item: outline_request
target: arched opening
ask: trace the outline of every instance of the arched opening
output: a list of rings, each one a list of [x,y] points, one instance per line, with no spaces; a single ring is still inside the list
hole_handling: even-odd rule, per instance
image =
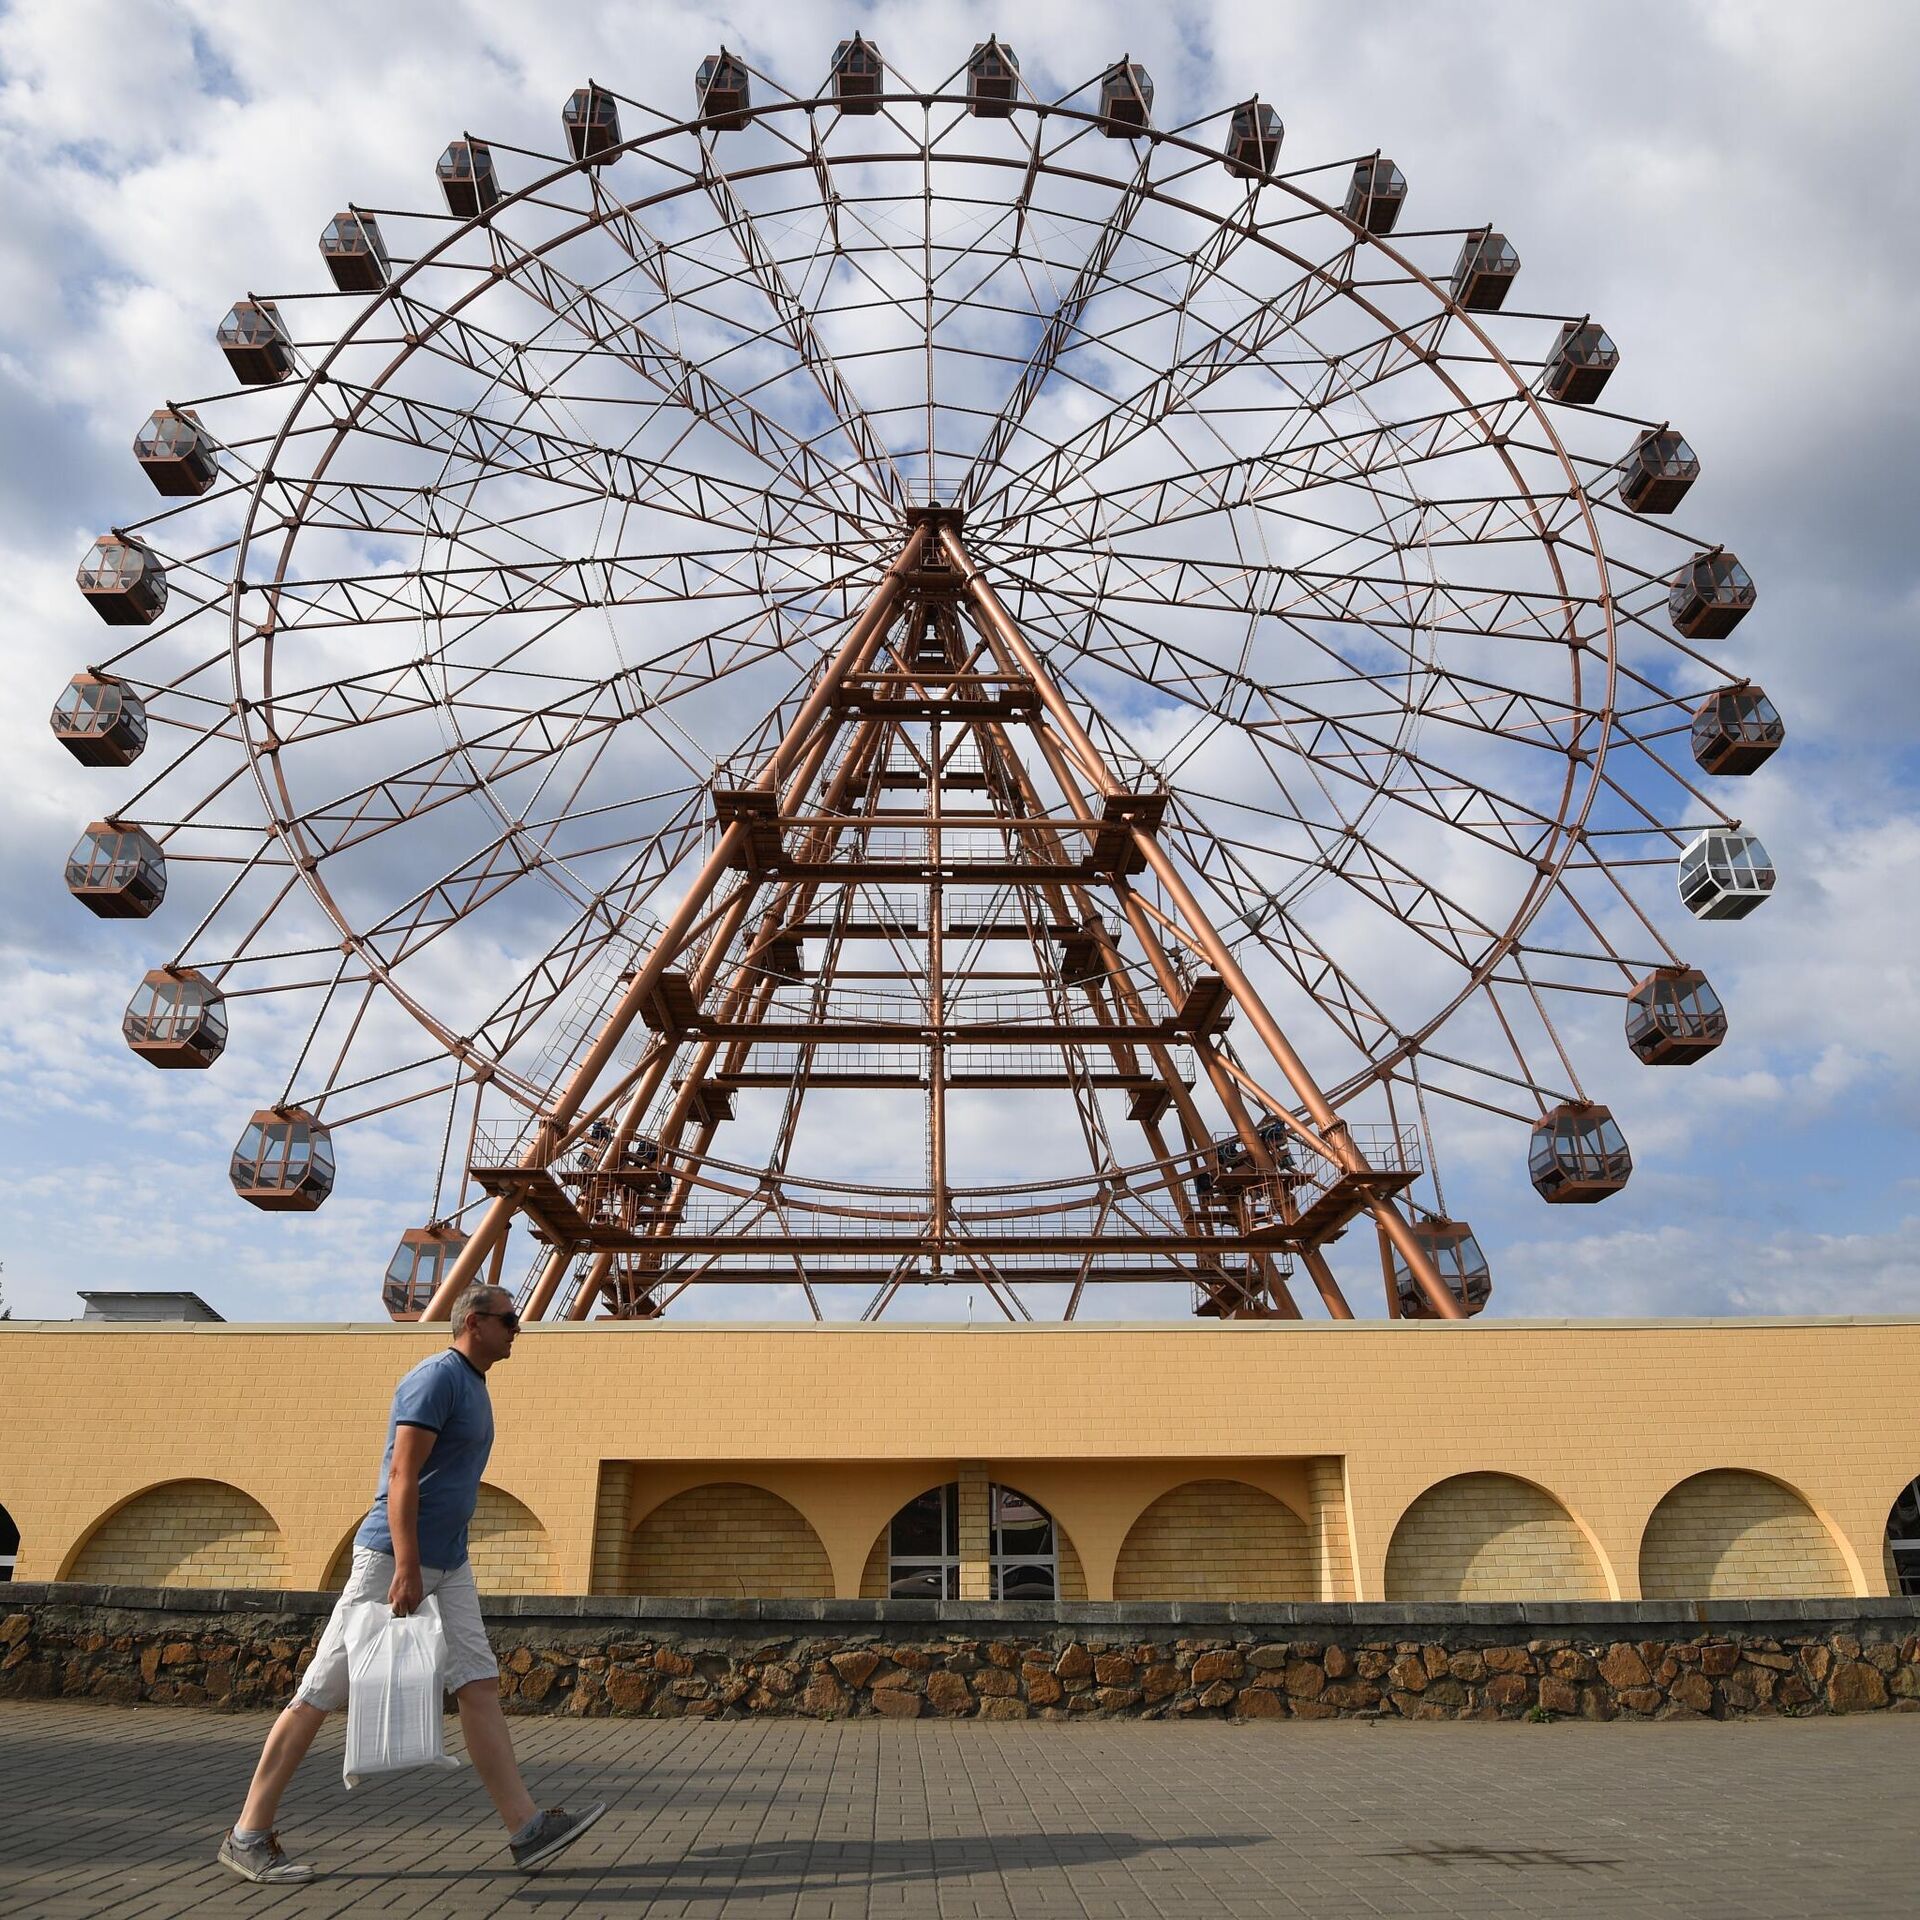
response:
[[[876,1539],[862,1575],[861,1598],[960,1598],[963,1557],[962,1482],[951,1482],[929,1489],[904,1505]],[[987,1595],[993,1599],[1078,1600],[1086,1598],[1085,1574],[1071,1540],[1047,1510],[1020,1490],[989,1482],[985,1531]]]
[[[528,1595],[552,1592],[552,1552],[545,1528],[527,1506],[496,1487],[483,1482],[468,1533],[469,1557],[477,1589],[484,1595]],[[358,1523],[337,1546],[322,1583],[326,1591],[342,1591],[350,1575]]]
[[[1895,1501],[1889,1513],[1885,1537],[1886,1568],[1889,1593],[1897,1595],[1920,1596],[1920,1477],[1906,1487]]]
[[[336,1592],[344,1590],[351,1571],[355,1538],[360,1523],[356,1522],[354,1529],[350,1530],[333,1554],[322,1582],[322,1590]]]
[[[4,1507],[0,1507],[0,1582],[8,1582],[14,1579],[20,1545],[20,1535],[18,1527],[10,1514]]]
[[[1388,1545],[1384,1597],[1389,1601],[1603,1600],[1610,1596],[1605,1570],[1591,1541],[1559,1499],[1531,1483],[1500,1473],[1470,1473],[1444,1480],[1420,1495],[1403,1514]]]
[[[216,1588],[278,1588],[285,1585],[284,1549],[280,1531],[265,1507],[235,1486],[212,1480],[184,1480],[148,1489],[110,1513],[92,1529],[62,1577],[88,1583]]]
[[[1122,1600],[1286,1601],[1314,1599],[1317,1591],[1310,1534],[1302,1519],[1274,1496],[1244,1482],[1220,1479],[1187,1482],[1160,1496],[1133,1522],[1116,1562],[1114,1596]]]
[[[482,1595],[531,1595],[552,1592],[552,1557],[546,1529],[526,1505],[498,1488],[483,1482],[468,1532],[469,1556],[477,1589]]]
[[[1853,1591],[1840,1551],[1828,1530],[1798,1493],[1781,1482],[1747,1470],[1713,1470],[1692,1476],[1667,1492],[1648,1521],[1640,1549],[1640,1589],[1646,1599],[1713,1599],[1847,1595]]]
[[[709,1483],[680,1492],[654,1509],[636,1527],[629,1564],[632,1589],[644,1595],[682,1597],[829,1598],[834,1592],[829,1556],[814,1529],[797,1509],[766,1489],[745,1483]]]

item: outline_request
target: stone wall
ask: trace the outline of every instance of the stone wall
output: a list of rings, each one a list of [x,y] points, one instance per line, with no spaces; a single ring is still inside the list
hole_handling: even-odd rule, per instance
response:
[[[796,1602],[524,1597],[486,1607],[510,1712],[590,1715],[1042,1718],[1660,1718],[1920,1709],[1920,1600],[1437,1606]],[[0,1588],[0,1697],[88,1697],[114,1701],[251,1707],[283,1704],[309,1657],[332,1599],[324,1594],[107,1588],[61,1583]]]

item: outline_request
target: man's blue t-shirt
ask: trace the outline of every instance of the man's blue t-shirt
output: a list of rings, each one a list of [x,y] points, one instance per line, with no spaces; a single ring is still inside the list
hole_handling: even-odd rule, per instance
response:
[[[388,1555],[394,1553],[387,1511],[387,1487],[398,1426],[409,1425],[427,1429],[437,1436],[419,1476],[418,1530],[420,1565],[440,1569],[456,1568],[468,1558],[467,1533],[495,1432],[484,1375],[454,1348],[448,1348],[413,1368],[396,1387],[376,1501],[355,1536],[355,1545]]]

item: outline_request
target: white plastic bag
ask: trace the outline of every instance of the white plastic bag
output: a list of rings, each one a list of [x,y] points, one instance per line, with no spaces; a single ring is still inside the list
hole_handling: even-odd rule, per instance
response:
[[[461,1763],[443,1748],[443,1677],[447,1650],[437,1598],[428,1596],[410,1616],[397,1617],[383,1600],[351,1605],[345,1627],[349,1682],[348,1723],[343,1776],[349,1790],[370,1775],[422,1767],[455,1768]]]

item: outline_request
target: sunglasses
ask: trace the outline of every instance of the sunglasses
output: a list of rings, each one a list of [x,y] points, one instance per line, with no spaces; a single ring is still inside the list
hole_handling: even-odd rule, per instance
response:
[[[516,1310],[475,1310],[471,1317],[487,1317],[499,1319],[511,1330],[517,1331],[520,1326],[519,1317]]]

